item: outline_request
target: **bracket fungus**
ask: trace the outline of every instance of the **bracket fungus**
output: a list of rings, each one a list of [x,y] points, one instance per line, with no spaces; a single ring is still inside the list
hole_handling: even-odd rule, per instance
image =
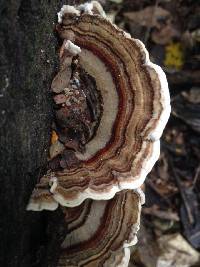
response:
[[[63,242],[61,248],[60,258],[57,266],[59,267],[63,266],[68,267],[85,266],[83,267],[98,266],[111,267],[128,266],[130,255],[130,251],[129,246],[134,245],[137,241],[136,234],[139,228],[141,203],[139,195],[130,190],[123,190],[115,195],[114,199],[108,200],[102,200],[98,201],[89,199],[85,200],[81,205],[73,208],[62,208],[65,215],[66,229],[66,237]]]
[[[55,119],[52,126],[52,143],[50,149],[48,167],[49,171],[40,180],[33,192],[27,207],[28,210],[55,210],[59,204],[63,207],[69,231],[63,244],[59,266],[127,266],[128,253],[125,248],[129,246],[135,238],[140,212],[141,201],[137,194],[147,175],[150,171],[158,158],[160,150],[160,138],[170,114],[170,101],[167,81],[164,73],[160,67],[150,62],[148,53],[143,43],[133,38],[108,20],[102,8],[98,2],[93,2],[78,6],[64,5],[58,15],[58,22],[56,29],[61,42],[60,53],[60,68],[52,83],[51,87],[54,103]]]
[[[33,193],[28,208],[36,210],[46,208],[46,200],[52,199],[52,208],[49,201],[49,209],[55,208],[55,201],[64,206],[74,207],[78,205],[88,198],[99,200],[112,198],[118,192],[124,189],[135,189],[142,185],[146,176],[152,168],[159,155],[159,140],[170,113],[170,103],[167,80],[164,73],[160,67],[150,62],[148,53],[142,42],[133,38],[113,24],[103,16],[98,14],[92,14],[95,1],[91,3],[79,6],[63,6],[58,14],[59,22],[56,28],[59,36],[63,41],[60,51],[60,69],[52,83],[52,89],[54,96],[56,115],[55,130],[58,135],[59,151],[50,154],[58,156],[51,161],[50,169],[54,171],[54,179],[49,179],[48,175],[43,177]]]

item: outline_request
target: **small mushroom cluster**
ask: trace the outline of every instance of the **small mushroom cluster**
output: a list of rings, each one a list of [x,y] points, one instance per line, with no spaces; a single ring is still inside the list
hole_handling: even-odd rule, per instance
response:
[[[56,29],[62,42],[60,49],[60,68],[51,85],[54,102],[55,118],[52,128],[52,139],[49,154],[49,171],[40,180],[33,192],[27,210],[55,210],[61,204],[68,227],[68,233],[62,245],[62,251],[58,266],[128,266],[129,256],[129,246],[135,243],[137,230],[139,226],[140,208],[144,198],[140,188],[159,156],[159,140],[170,113],[170,101],[167,81],[164,73],[160,67],[150,62],[148,53],[142,42],[131,37],[107,19],[103,10],[97,1],[78,6],[64,5],[58,15],[58,24]]]

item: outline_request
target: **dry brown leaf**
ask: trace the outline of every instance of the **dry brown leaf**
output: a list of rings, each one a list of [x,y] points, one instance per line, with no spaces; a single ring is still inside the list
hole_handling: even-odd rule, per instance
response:
[[[194,87],[188,92],[183,92],[182,95],[190,102],[196,104],[200,103],[200,88],[196,87]]]
[[[158,30],[154,30],[151,35],[151,39],[157,44],[165,45],[171,42],[174,37],[179,37],[180,35],[180,33],[175,29],[171,23],[168,23],[170,24],[165,25]]]
[[[158,259],[156,267],[189,267],[199,262],[200,258],[200,254],[190,246],[190,244],[184,239],[182,235],[178,234],[172,234],[168,235],[164,235],[158,239],[158,243],[160,248],[162,252]]]
[[[143,26],[150,27],[155,27],[160,28],[160,24],[159,20],[162,19],[167,20],[172,17],[171,16],[169,12],[169,11],[166,10],[160,7],[150,6],[149,6],[144,9],[139,11],[133,12],[125,12],[123,16],[129,20],[133,21],[138,24]]]

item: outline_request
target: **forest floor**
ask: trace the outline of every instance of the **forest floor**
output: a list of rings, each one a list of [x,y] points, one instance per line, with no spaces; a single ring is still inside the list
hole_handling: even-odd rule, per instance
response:
[[[130,267],[168,267],[179,267],[200,266],[200,140],[200,59],[200,24],[200,8],[199,1],[193,0],[179,0],[175,1],[169,0],[99,0],[104,7],[110,19],[133,36],[143,41],[149,51],[151,60],[163,68],[168,79],[171,98],[172,112],[161,141],[161,150],[160,159],[146,180],[145,189],[146,203],[142,211],[142,225],[139,236],[139,245],[133,249]]]

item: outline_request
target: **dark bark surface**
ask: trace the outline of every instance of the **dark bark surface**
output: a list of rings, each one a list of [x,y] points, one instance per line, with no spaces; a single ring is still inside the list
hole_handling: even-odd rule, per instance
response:
[[[55,266],[63,231],[61,211],[49,212],[27,212],[26,207],[31,193],[37,181],[46,170],[47,158],[51,121],[53,117],[49,92],[50,83],[57,69],[57,55],[56,51],[57,43],[53,30],[57,12],[63,1],[31,0],[0,0],[0,72],[1,76],[0,83],[0,156],[0,180],[0,266],[24,267],[33,266]]]

